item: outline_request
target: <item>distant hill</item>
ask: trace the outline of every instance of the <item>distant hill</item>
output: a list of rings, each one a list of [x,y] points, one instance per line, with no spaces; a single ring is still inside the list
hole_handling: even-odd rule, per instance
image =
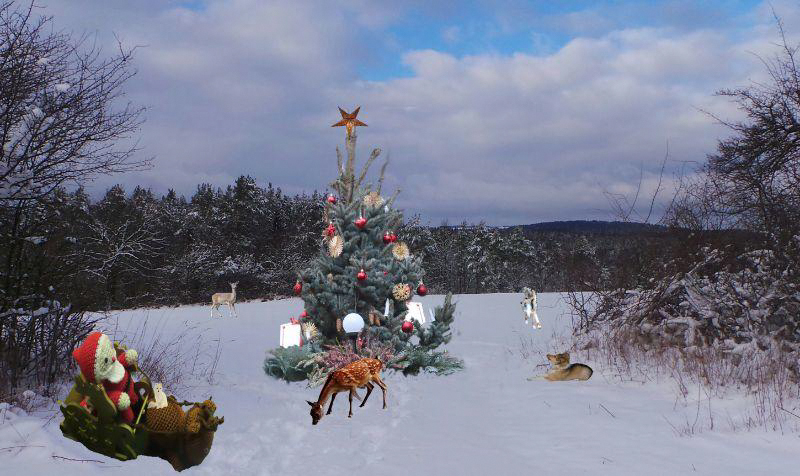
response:
[[[508,230],[520,227],[524,232],[554,232],[588,234],[634,234],[662,232],[668,229],[664,226],[658,225],[616,221],[582,220],[574,220],[572,221],[561,221],[545,222],[523,225],[497,226],[486,226],[489,228]],[[469,225],[445,225],[445,227],[452,228],[459,228],[474,229],[480,225],[471,224]]]
[[[552,232],[585,233],[608,234],[636,234],[644,232],[660,232],[666,230],[666,227],[657,225],[615,221],[581,220],[563,221],[545,222],[520,226],[524,231]]]

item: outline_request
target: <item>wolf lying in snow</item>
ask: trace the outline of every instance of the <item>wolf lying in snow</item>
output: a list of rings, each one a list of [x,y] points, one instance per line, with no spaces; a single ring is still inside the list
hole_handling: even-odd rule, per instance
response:
[[[546,375],[538,377],[531,377],[527,380],[532,380],[543,379],[551,381],[582,380],[587,380],[593,375],[593,371],[588,365],[577,363],[569,365],[570,359],[569,351],[558,354],[547,354],[547,358],[553,366],[551,370]]]

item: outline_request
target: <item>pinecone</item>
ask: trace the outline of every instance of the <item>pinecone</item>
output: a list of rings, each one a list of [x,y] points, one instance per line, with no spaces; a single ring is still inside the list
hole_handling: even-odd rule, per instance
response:
[[[344,243],[342,237],[338,235],[333,236],[328,243],[328,248],[330,256],[334,258],[340,256],[343,250],[343,245]]]
[[[215,403],[210,399],[206,400],[202,403],[203,408],[204,408],[208,411],[209,415],[213,415],[216,411],[217,408]]]
[[[187,412],[186,419],[185,431],[189,433],[198,433],[201,428],[201,423],[203,415],[203,407],[195,405]]]

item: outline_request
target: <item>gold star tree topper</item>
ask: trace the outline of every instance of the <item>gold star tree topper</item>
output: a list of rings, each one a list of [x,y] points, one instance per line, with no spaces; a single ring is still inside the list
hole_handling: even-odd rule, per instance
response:
[[[358,106],[352,113],[348,113],[340,107],[338,108],[343,119],[333,125],[330,127],[342,126],[346,126],[346,133],[348,137],[351,136],[356,126],[368,126],[366,124],[356,118],[361,106]]]

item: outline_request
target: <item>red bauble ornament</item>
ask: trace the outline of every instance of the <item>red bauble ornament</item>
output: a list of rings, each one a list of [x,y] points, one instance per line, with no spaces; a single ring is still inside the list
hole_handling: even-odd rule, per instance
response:
[[[383,241],[386,245],[387,244],[391,242],[391,234],[387,231],[383,236]]]
[[[363,229],[366,225],[367,224],[367,220],[362,216],[355,220],[355,224],[359,229]]]
[[[427,293],[427,288],[421,281],[417,289],[417,294],[420,296],[425,296]]]
[[[413,331],[414,327],[412,322],[410,321],[404,321],[401,327],[402,331],[406,333],[410,333]]]
[[[397,235],[395,233],[391,233],[390,238],[391,242],[393,243],[397,241]]]
[[[384,271],[384,275],[388,275],[388,271]]]
[[[335,227],[331,222],[326,229],[326,235],[329,237],[333,237],[335,233]]]
[[[302,291],[302,285],[300,281],[298,280],[294,286],[293,290],[296,295],[300,295],[300,294]]]
[[[307,311],[304,310],[301,314],[300,316],[302,320],[302,318],[307,318],[308,316],[308,315]]]
[[[328,203],[333,204],[335,204],[337,201],[336,197],[333,195],[329,195],[327,198]]]
[[[360,281],[364,281],[367,277],[367,275],[364,270],[365,269],[361,269],[357,275],[357,279]]]

